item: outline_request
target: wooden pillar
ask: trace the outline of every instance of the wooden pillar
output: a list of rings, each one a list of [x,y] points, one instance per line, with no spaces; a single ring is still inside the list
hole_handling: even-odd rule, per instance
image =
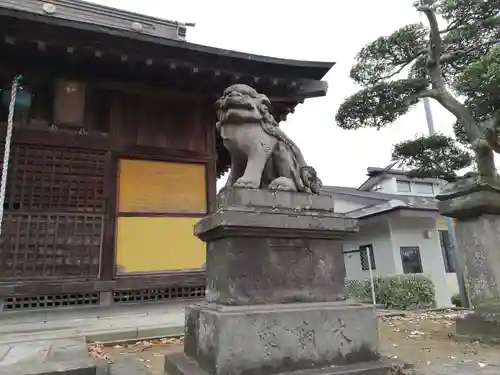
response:
[[[104,233],[102,247],[100,280],[105,281],[113,280],[115,273],[115,243],[116,221],[117,188],[118,174],[118,157],[115,151],[109,151],[106,160],[106,171],[105,188],[106,206],[104,222]]]

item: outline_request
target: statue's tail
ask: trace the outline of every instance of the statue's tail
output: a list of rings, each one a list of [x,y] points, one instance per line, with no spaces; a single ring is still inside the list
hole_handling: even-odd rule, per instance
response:
[[[276,137],[284,143],[292,152],[292,153],[296,159],[299,166],[303,167],[307,166],[305,159],[301,151],[297,145],[278,127],[275,127]]]
[[[292,162],[297,165],[293,169],[292,167],[292,171],[291,171],[293,179],[297,188],[297,191],[302,192],[306,192],[307,188],[302,178],[302,167],[295,153],[296,152],[292,152]],[[289,146],[284,146],[287,147],[291,147]]]

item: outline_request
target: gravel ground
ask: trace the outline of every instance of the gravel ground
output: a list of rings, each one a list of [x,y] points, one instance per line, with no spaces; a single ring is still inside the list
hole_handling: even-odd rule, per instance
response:
[[[463,317],[466,312],[454,311],[438,312],[410,313],[402,317],[381,317],[379,326],[381,351],[383,355],[409,363],[413,363],[418,373],[441,375],[473,375],[477,374],[500,375],[500,346],[489,345],[476,340],[455,336],[454,319]],[[139,361],[155,375],[163,375],[164,355],[183,350],[183,338],[165,338],[151,341],[141,341],[136,343],[111,346],[105,346],[94,343],[89,343],[89,352],[95,359],[105,359],[112,362],[119,361],[124,356],[132,356]]]
[[[500,359],[500,347],[487,344],[474,339],[455,335],[455,325],[454,320],[464,316],[468,312],[460,311],[445,311],[445,312],[411,313],[401,317],[380,317],[380,342],[382,354],[399,359],[405,362],[414,364],[417,370],[421,370],[427,374],[427,370],[438,371],[449,371],[442,374],[454,373],[459,374],[473,374],[472,369],[486,373],[496,367],[496,374],[500,375],[500,371],[495,365]],[[450,369],[459,367],[469,372],[458,372]]]

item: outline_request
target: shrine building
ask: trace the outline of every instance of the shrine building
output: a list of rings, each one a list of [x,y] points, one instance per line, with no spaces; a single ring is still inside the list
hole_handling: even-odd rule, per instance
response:
[[[14,109],[12,139],[8,163],[2,163],[2,173],[8,172],[0,239],[0,312],[23,310],[181,299],[203,297],[205,288],[205,245],[193,235],[193,225],[215,207],[216,179],[229,169],[229,156],[216,132],[214,103],[227,87],[236,83],[244,83],[269,96],[276,119],[282,120],[307,98],[325,96],[327,85],[322,79],[335,63],[288,60],[224,50],[190,43],[185,40],[188,27],[184,24],[141,15],[75,0],[45,2],[37,0],[10,1],[0,0],[0,141],[0,161],[4,158],[13,78],[22,75]]]

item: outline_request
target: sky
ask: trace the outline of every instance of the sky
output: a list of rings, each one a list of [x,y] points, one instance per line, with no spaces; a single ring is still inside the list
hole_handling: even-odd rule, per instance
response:
[[[324,78],[328,83],[329,89],[326,97],[311,99],[300,105],[280,126],[300,147],[308,163],[316,169],[324,185],[333,185],[358,187],[366,178],[366,168],[371,167],[384,167],[391,162],[391,150],[395,143],[427,133],[427,126],[422,103],[394,123],[382,130],[367,129],[346,131],[339,128],[335,121],[336,112],[343,100],[360,89],[349,79],[349,72],[360,49],[379,36],[392,34],[399,27],[422,20],[421,16],[412,6],[414,0],[351,0],[347,1],[329,0],[288,1],[282,0],[254,0],[250,1],[210,0],[186,0],[162,2],[155,0],[93,0],[92,2],[161,18],[183,22],[195,22],[196,26],[187,30],[187,41],[194,43],[255,54],[284,58],[315,61],[333,61],[337,63]],[[452,134],[453,117],[434,101],[431,105],[436,130],[445,134]],[[218,181],[219,189],[224,183],[224,178]]]

